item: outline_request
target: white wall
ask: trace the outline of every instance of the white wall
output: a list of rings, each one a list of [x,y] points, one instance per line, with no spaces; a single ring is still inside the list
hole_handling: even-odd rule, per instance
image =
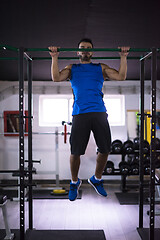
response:
[[[55,135],[33,135],[33,159],[37,160],[41,158],[41,164],[34,164],[38,171],[55,171]],[[0,135],[0,169],[18,169],[18,158],[19,154],[18,145],[19,144],[18,137],[5,137],[2,135]],[[86,179],[94,173],[96,160],[96,147],[92,134],[86,151],[86,155],[81,157],[81,165],[80,169],[79,178]],[[58,151],[59,159],[59,173],[60,179],[70,179],[69,159],[70,153],[69,136],[66,144],[64,144],[64,140],[62,135],[59,135],[59,153]],[[125,94],[125,106],[126,118],[127,116],[127,110],[134,110],[139,109],[139,92],[132,93],[130,92],[131,86],[130,86],[128,91],[123,91],[125,87],[122,82],[121,89],[121,93]],[[33,114],[34,118],[33,123],[33,132],[48,132],[55,131],[55,128],[48,127],[44,128],[38,126],[38,109],[39,95],[41,94],[40,90],[36,90],[33,96]],[[18,92],[15,92],[9,96],[1,98],[0,111],[0,116],[2,116],[4,110],[18,110]],[[127,140],[127,123],[125,123],[125,126],[117,127],[111,127],[112,140],[116,139],[120,139],[123,141]],[[40,179],[55,179],[55,174],[38,174],[33,177],[35,178]],[[114,161],[117,166],[122,157],[118,156],[110,155],[109,159]],[[145,97],[145,108],[148,109],[150,108],[150,96],[148,93]],[[109,94],[117,94],[119,91],[119,86],[115,87],[115,82],[112,87],[113,91],[109,90]],[[3,118],[0,118],[0,132],[4,132]],[[108,93],[108,89],[111,88],[111,83],[106,83],[105,85],[104,92]],[[25,159],[27,159],[27,142],[27,137],[25,137]],[[60,94],[66,94],[66,88],[62,88],[58,90]],[[47,87],[47,83],[34,83],[38,86],[42,85]],[[1,175],[1,178],[11,178],[11,175]],[[27,94],[25,97],[25,109],[27,109]],[[52,89],[53,94],[57,92],[57,86]],[[51,90],[49,87],[45,93],[50,94]],[[160,108],[160,101],[157,101],[157,108]],[[59,132],[63,132],[63,127],[59,127]],[[67,89],[68,93],[72,93],[71,92],[70,88]],[[112,176],[114,179],[119,177]],[[70,131],[70,127],[68,127],[68,131]]]

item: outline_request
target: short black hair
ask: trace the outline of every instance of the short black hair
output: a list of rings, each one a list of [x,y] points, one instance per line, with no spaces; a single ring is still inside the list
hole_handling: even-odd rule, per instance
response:
[[[91,44],[93,48],[93,44],[91,39],[87,38],[83,38],[79,41],[78,45],[78,49],[81,42],[87,42]]]

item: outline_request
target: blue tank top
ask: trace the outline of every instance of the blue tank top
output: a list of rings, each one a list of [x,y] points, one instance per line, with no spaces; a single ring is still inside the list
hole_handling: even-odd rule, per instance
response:
[[[94,112],[106,112],[106,109],[104,104],[103,97],[102,88],[104,80],[102,72],[102,69],[100,64],[88,63],[90,64],[73,64],[71,70],[71,76],[70,80],[71,84],[73,90],[74,98],[73,110],[72,115],[76,115],[85,113]]]

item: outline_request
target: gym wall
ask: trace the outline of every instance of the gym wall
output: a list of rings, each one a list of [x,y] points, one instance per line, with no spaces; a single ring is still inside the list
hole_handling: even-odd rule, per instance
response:
[[[41,159],[41,164],[35,164],[37,171],[55,171],[55,135],[33,135],[33,160]],[[18,137],[6,137],[0,134],[0,169],[18,169],[19,155],[19,141]],[[91,136],[85,156],[82,156],[82,162],[80,170],[80,178],[85,179],[89,176],[93,174],[95,166],[96,152],[96,146],[94,142],[93,136]],[[64,140],[63,136],[59,136],[59,176],[61,180],[66,179],[70,179],[69,160],[70,152],[69,139],[69,135],[67,138],[67,144],[64,144]],[[127,110],[134,110],[139,109],[139,94],[137,90],[131,92],[131,87],[126,91],[123,89],[128,86],[119,83],[119,86],[115,87],[113,83],[113,91],[109,90],[109,94],[115,94],[119,93],[121,86],[121,93],[125,95],[125,112],[127,116]],[[4,132],[3,117],[3,111],[10,110],[18,110],[18,105],[19,99],[18,92],[15,90],[14,94],[7,95],[0,99],[1,104],[0,105],[0,132]],[[34,117],[33,124],[33,132],[39,131],[40,129],[38,125],[39,96],[41,93],[33,87],[33,113]],[[123,141],[127,140],[127,122],[124,126],[114,127],[113,125],[111,128],[112,136],[112,140],[116,139],[120,139]],[[43,173],[34,175],[34,179],[55,179],[55,174],[41,174]],[[145,94],[145,108],[148,109],[150,108],[150,94]],[[116,166],[121,159],[121,156],[112,155],[108,158],[114,161]],[[105,83],[104,88],[104,93],[108,94],[108,89],[111,88],[111,83]],[[59,90],[60,94],[66,94],[66,87],[62,85],[62,86]],[[27,142],[27,137],[25,137],[25,159],[27,159]],[[12,175],[6,174],[1,176],[1,178],[6,179],[12,178]],[[47,127],[44,131],[50,132],[55,130],[55,128]],[[109,178],[119,179],[119,176],[107,176],[107,180]],[[27,109],[27,94],[25,97],[25,109]],[[160,109],[160,101],[157,101],[157,109]],[[59,133],[63,131],[63,126],[58,128]],[[38,86],[42,85],[42,81],[39,85],[37,82],[33,85],[38,87]],[[57,94],[56,86],[52,92]],[[68,87],[67,93],[70,94],[71,92],[70,88]],[[46,86],[50,84],[43,82],[43,86]],[[15,81],[14,84],[16,86],[19,84]],[[67,131],[70,131],[70,127],[68,127]],[[49,94],[47,90],[45,94]],[[136,90],[136,83],[135,88]]]

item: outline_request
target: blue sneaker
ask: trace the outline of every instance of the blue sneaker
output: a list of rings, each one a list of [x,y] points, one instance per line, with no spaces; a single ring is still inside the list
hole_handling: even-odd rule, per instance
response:
[[[101,180],[96,180],[94,175],[89,179],[88,180],[89,184],[94,187],[94,188],[99,195],[106,197],[107,195],[107,194],[103,186],[103,182],[105,181]]]
[[[69,200],[72,201],[76,200],[78,193],[78,191],[81,185],[82,181],[78,178],[78,180],[76,184],[75,184],[71,182],[70,185],[69,196]]]

